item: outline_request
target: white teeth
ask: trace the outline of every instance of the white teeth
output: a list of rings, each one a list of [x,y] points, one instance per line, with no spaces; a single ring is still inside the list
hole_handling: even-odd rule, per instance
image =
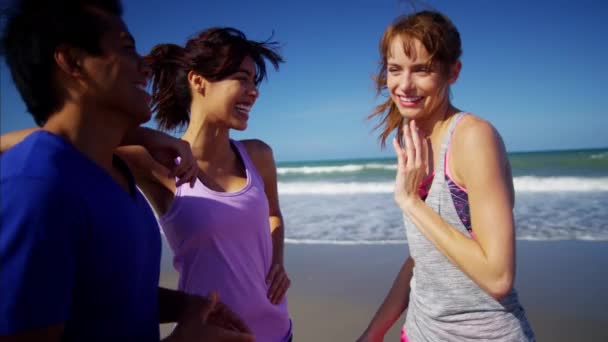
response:
[[[251,109],[251,106],[241,105],[240,104],[235,106],[236,108],[239,112],[247,114]]]
[[[399,96],[400,100],[407,102],[415,102],[423,98],[421,96],[411,97]]]

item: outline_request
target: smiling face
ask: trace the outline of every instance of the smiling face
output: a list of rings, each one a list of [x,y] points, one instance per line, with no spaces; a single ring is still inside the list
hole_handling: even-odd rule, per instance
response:
[[[419,40],[413,39],[409,55],[405,51],[402,37],[395,37],[391,43],[389,52],[387,56],[387,85],[391,98],[397,107],[401,115],[409,119],[422,119],[449,102],[448,93],[449,85],[455,81],[453,77],[448,77],[438,63],[430,63],[430,56],[426,49]]]
[[[99,14],[104,17],[108,27],[100,42],[101,52],[100,56],[89,55],[83,61],[83,68],[86,74],[86,85],[85,96],[89,102],[98,107],[103,108],[106,112],[118,115],[131,124],[138,125],[149,120],[151,115],[149,106],[150,96],[146,90],[149,71],[146,68],[141,57],[136,51],[134,40],[123,21],[117,16],[104,13]]]
[[[246,130],[249,117],[249,113],[255,102],[259,94],[255,83],[256,69],[254,61],[249,57],[245,57],[239,68],[236,72],[221,80],[207,82],[204,93],[204,109],[208,120],[231,129]]]

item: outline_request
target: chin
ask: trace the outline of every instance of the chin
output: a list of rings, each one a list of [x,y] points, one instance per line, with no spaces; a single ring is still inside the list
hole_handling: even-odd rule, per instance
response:
[[[134,118],[134,119],[137,123],[139,125],[143,124],[149,121],[152,118],[151,111],[148,109],[145,110],[140,110],[132,112],[135,113]]]
[[[410,120],[415,120],[420,119],[426,116],[426,112],[424,108],[400,108],[399,111],[402,116]]]

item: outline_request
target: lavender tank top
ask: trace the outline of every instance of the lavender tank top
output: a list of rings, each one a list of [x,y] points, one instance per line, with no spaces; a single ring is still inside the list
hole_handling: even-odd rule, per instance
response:
[[[241,142],[231,140],[232,145],[238,152],[245,166],[247,179],[245,187],[236,192],[219,192],[210,190],[199,179],[192,189],[187,183],[177,188],[174,201],[167,213],[160,218],[160,224],[174,254],[174,266],[179,273],[179,289],[192,294],[205,295],[214,290],[218,291],[220,300],[241,317],[253,332],[257,341],[287,341],[291,335],[291,324],[285,299],[278,305],[272,304],[267,297],[268,287],[266,277],[270,270],[272,257],[272,243],[269,222],[269,209],[263,182]]]

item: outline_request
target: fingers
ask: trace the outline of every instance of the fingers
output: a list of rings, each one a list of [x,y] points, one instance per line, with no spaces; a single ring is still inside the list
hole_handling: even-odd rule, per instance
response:
[[[180,179],[176,182],[176,187],[186,183],[190,183],[190,186],[193,187],[198,173],[198,166],[195,159],[192,154],[190,146],[186,141],[180,140],[175,147],[175,152],[180,158],[180,163],[172,170],[168,176],[172,179],[176,177]]]
[[[395,136],[392,141],[393,147],[395,151],[397,158],[398,165],[400,168],[404,168],[406,164],[407,156],[404,150],[400,145],[397,138]]]
[[[217,309],[210,318],[209,322],[215,325],[221,326],[227,329],[236,331],[248,334],[251,334],[251,331],[245,323],[234,313],[224,304],[220,302],[217,306]]]
[[[209,300],[209,303],[203,307],[200,314],[203,322],[207,321],[210,315],[216,308],[219,298],[217,291],[213,291],[207,296]]]
[[[415,161],[415,148],[410,127],[404,127],[405,151],[407,156],[407,159],[406,166],[411,169],[412,168]]]
[[[417,168],[421,166],[422,160],[422,155],[421,157],[422,151],[421,142],[417,125],[416,124],[415,120],[412,120],[410,124],[410,131],[414,147],[415,152],[414,156],[415,160],[414,159],[414,164]]]
[[[271,303],[275,304],[279,304],[290,285],[290,280],[287,275],[282,265],[277,264],[273,268],[270,273],[267,281],[271,284],[267,294],[269,299]]]
[[[253,342],[255,337],[251,334],[233,331],[221,328],[220,327],[208,326],[208,329],[212,329],[216,331],[212,333],[209,339],[204,340],[209,340],[225,342]]]
[[[287,291],[290,286],[290,280],[287,276],[286,273],[278,282],[277,280],[277,285],[272,294],[270,299],[272,303],[276,305],[280,303],[283,299],[283,298]]]
[[[274,281],[279,271],[279,266],[278,264],[274,264],[270,272],[267,277],[266,282],[268,284],[272,284]]]
[[[425,171],[429,171],[427,170],[429,162],[429,154],[430,148],[429,144],[431,143],[429,141],[426,137],[422,139],[422,144],[421,142],[422,148],[422,160],[421,160],[423,164],[421,164],[425,167]]]
[[[230,330],[213,324],[190,321],[186,323],[179,323],[171,336],[173,341],[206,341],[229,342],[250,342],[255,340],[253,334]]]

